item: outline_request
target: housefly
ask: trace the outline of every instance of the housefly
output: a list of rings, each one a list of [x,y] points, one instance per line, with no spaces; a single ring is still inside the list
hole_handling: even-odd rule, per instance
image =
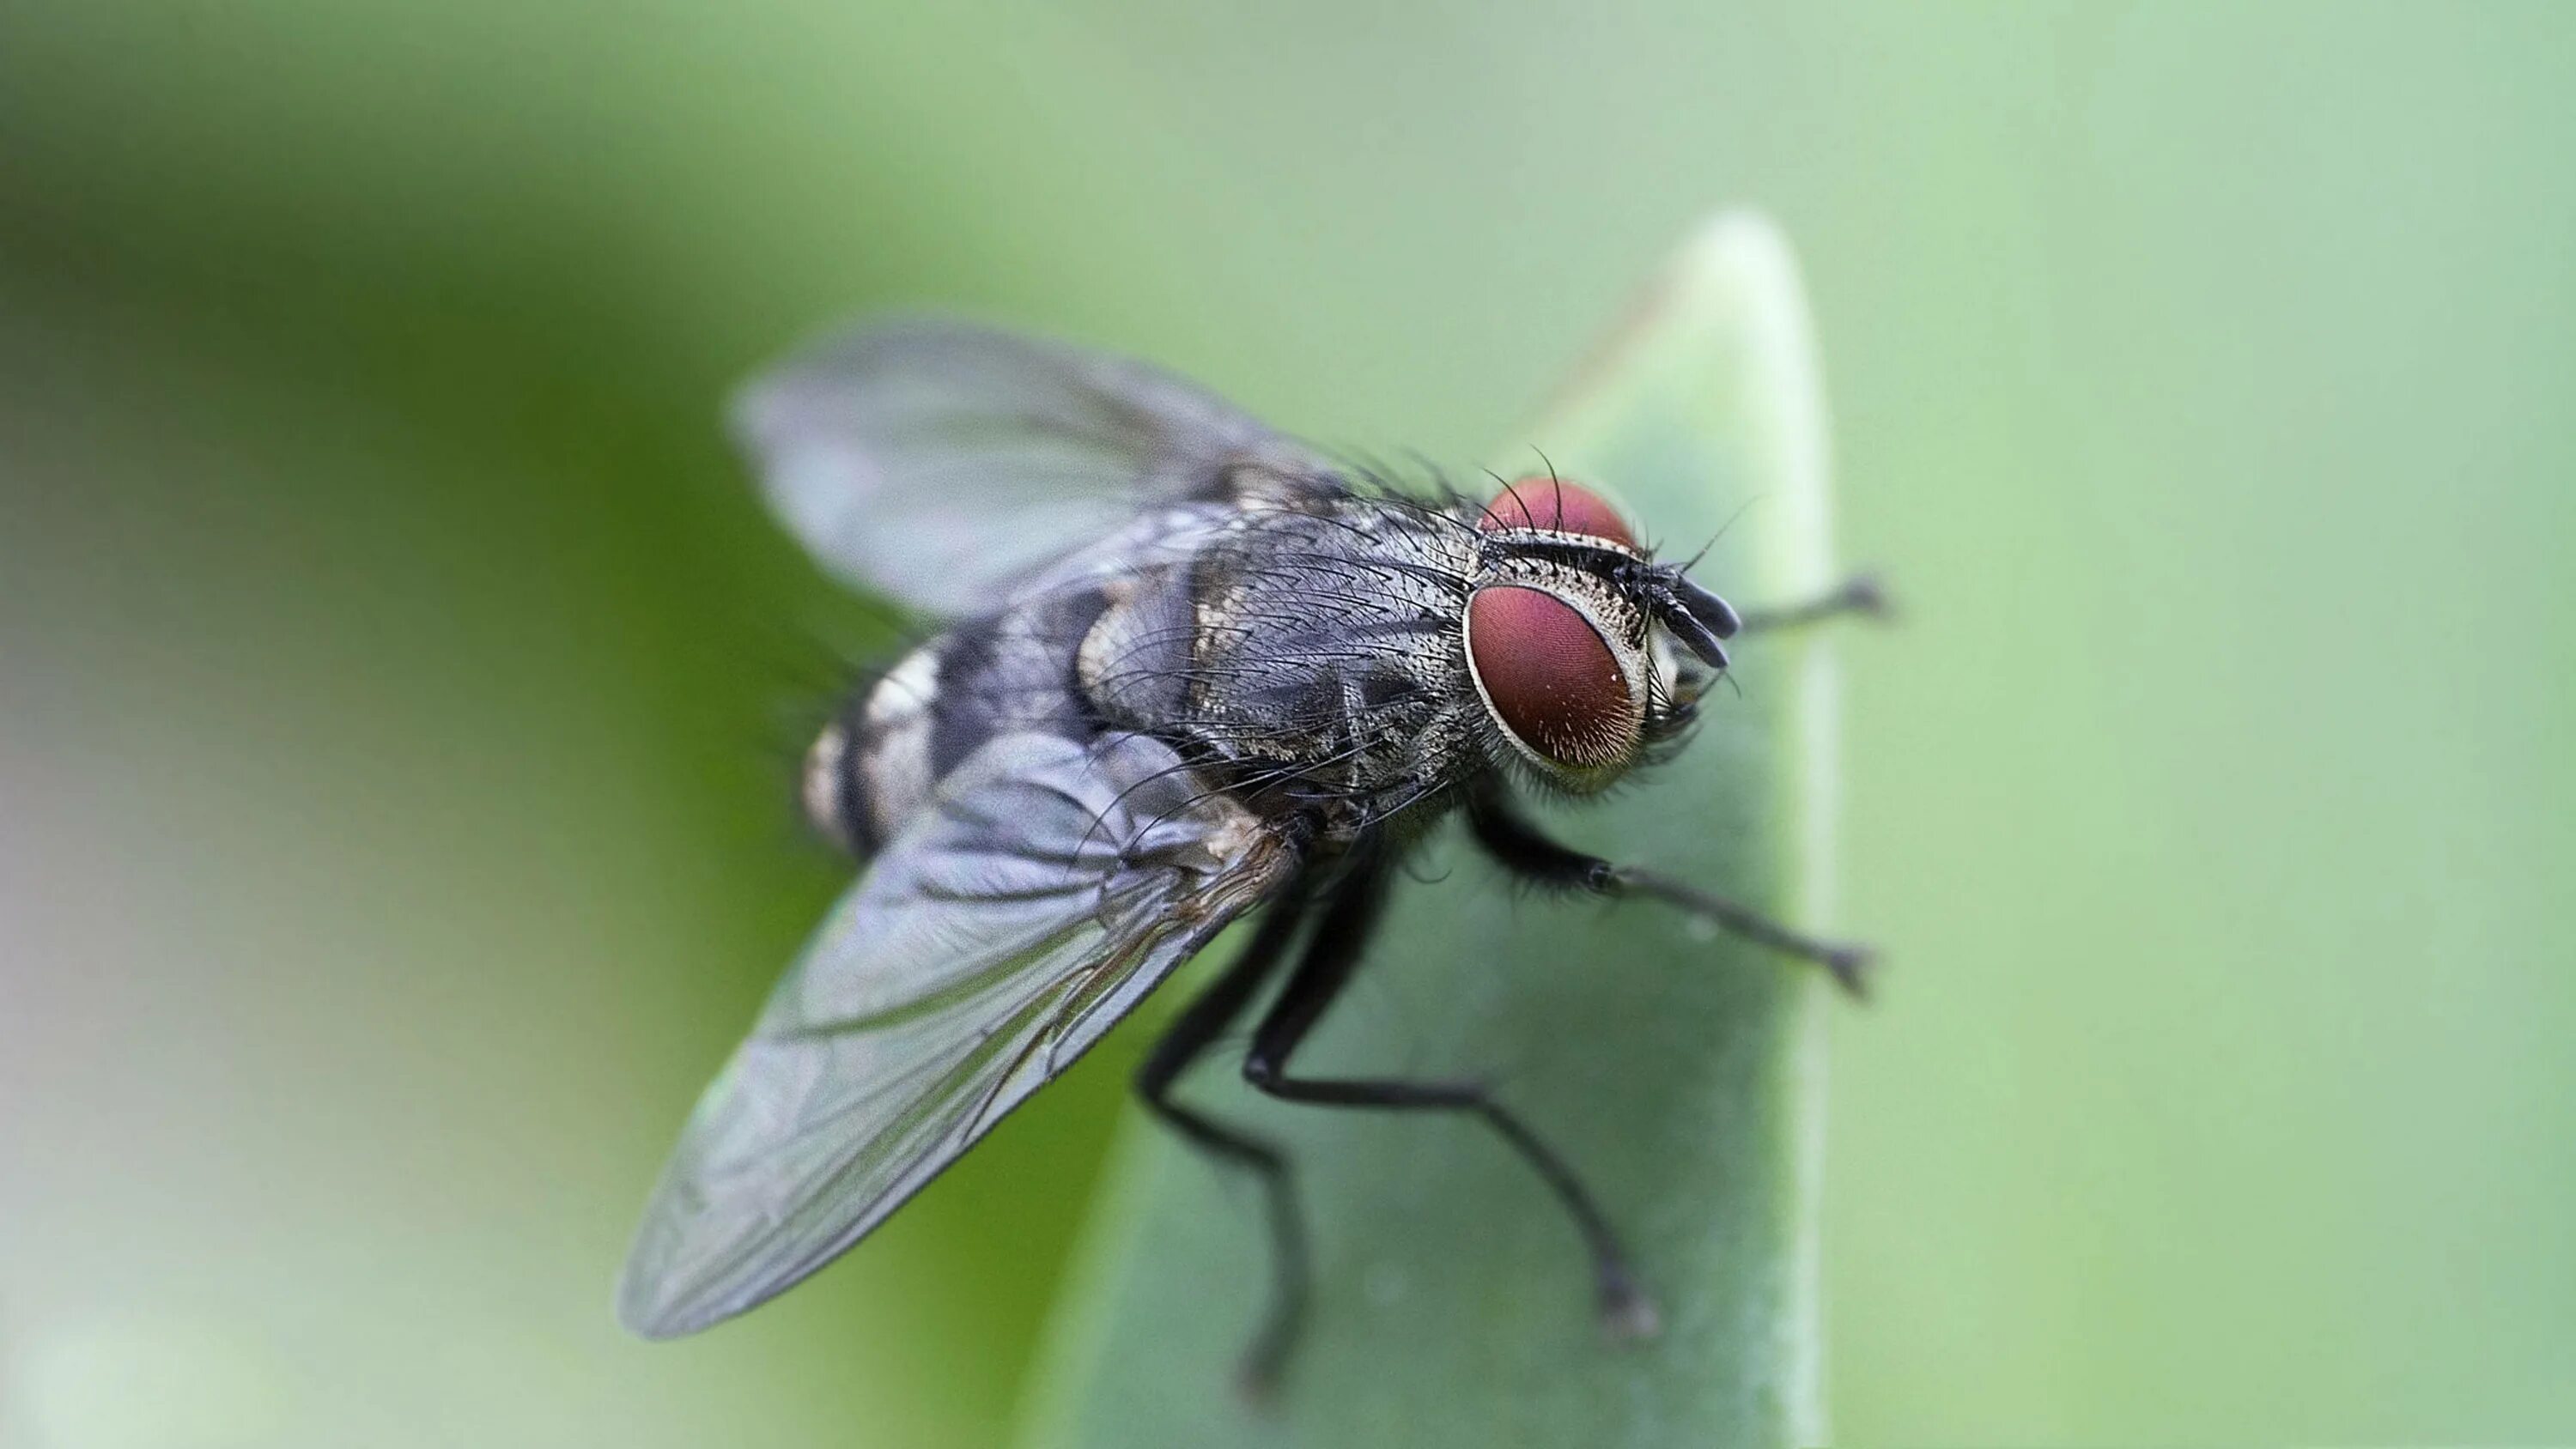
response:
[[[1354,974],[1406,851],[1452,814],[1506,870],[1546,887],[1660,901],[1823,967],[1857,993],[1866,953],[1806,937],[1713,893],[1558,844],[1514,804],[1525,793],[1585,797],[1676,747],[1747,620],[1678,564],[1659,561],[1599,491],[1551,476],[1512,482],[1474,500],[1443,486],[1409,493],[1289,440],[1197,387],[1139,363],[962,325],[914,322],[863,329],[792,361],[741,394],[734,421],[775,513],[830,573],[952,622],[847,700],[806,754],[801,797],[812,824],[866,862],[694,1111],[650,1205],[619,1291],[622,1321],[656,1339],[695,1331],[777,1295],[859,1241],[1237,918],[1259,916],[1245,948],[1164,1034],[1136,1077],[1143,1103],[1193,1145],[1265,1183],[1274,1279],[1246,1372],[1265,1383],[1285,1364],[1307,1303],[1306,1239],[1287,1159],[1272,1143],[1175,1097],[1174,1086],[1276,979],[1240,1071],[1261,1093],[1314,1106],[1454,1112],[1481,1118],[1538,1173],[1580,1231],[1608,1323],[1648,1333],[1655,1318],[1605,1215],[1568,1162],[1478,1084],[1298,1073],[1295,1054]],[[1778,620],[1873,605],[1860,583]]]

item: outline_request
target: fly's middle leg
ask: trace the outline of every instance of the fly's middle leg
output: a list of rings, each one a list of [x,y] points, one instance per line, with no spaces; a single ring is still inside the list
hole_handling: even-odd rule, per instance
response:
[[[1320,1106],[1399,1111],[1443,1111],[1473,1114],[1492,1128],[1540,1177],[1573,1220],[1589,1252],[1604,1326],[1621,1337],[1648,1337],[1659,1329],[1659,1316],[1650,1298],[1639,1287],[1619,1240],[1588,1189],[1565,1161],[1479,1083],[1385,1079],[1309,1078],[1290,1075],[1289,1064],[1296,1050],[1345,986],[1380,915],[1389,876],[1384,863],[1374,863],[1349,877],[1328,901],[1300,962],[1258,1028],[1242,1068],[1245,1079],[1259,1091],[1286,1100]]]
[[[1497,790],[1485,789],[1470,797],[1467,813],[1472,834],[1482,848],[1512,873],[1544,886],[1581,890],[1607,897],[1643,897],[1663,901],[1755,943],[1824,968],[1845,991],[1856,998],[1865,997],[1875,954],[1866,946],[1815,938],[1778,922],[1751,907],[1642,868],[1618,865],[1560,844],[1519,814]]]

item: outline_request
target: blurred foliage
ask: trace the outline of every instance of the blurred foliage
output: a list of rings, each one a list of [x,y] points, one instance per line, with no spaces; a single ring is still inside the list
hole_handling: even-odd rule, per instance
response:
[[[1882,1004],[1839,1019],[1826,1245],[1833,1421],[1853,1441],[2554,1440],[2576,1431],[2575,985],[2556,888],[2572,867],[2576,331],[2576,18],[2560,6],[1430,5],[1215,9],[1151,0],[893,6],[20,0],[0,11],[0,1217],[0,1443],[988,1443],[1000,1434],[1140,1036],[1126,1032],[846,1263],[744,1323],[671,1348],[619,1339],[605,1302],[633,1212],[681,1112],[835,884],[833,863],[796,845],[782,785],[795,714],[891,625],[826,588],[756,514],[715,429],[716,402],[743,368],[847,309],[938,302],[1151,354],[1325,440],[1483,457],[1690,221],[1718,200],[1760,200],[1800,244],[1836,403],[1845,550],[1902,576],[1908,627],[1849,645],[1845,921],[1893,951]]]

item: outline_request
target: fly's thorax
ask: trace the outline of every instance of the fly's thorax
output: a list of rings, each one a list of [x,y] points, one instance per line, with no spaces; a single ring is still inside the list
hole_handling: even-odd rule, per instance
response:
[[[1345,821],[1352,830],[1384,817],[1478,760],[1459,638],[1459,606],[1474,553],[1472,534],[1408,504],[1344,497],[1330,507],[1246,508],[1237,526],[1182,565],[1138,572],[1117,587],[1082,649],[1081,673],[1086,692],[1110,722],[1163,734],[1268,808]]]
[[[1189,568],[1180,564],[1145,567],[1103,583],[1103,607],[1083,638],[1076,655],[1076,679],[1085,699],[1105,724],[1154,731],[1180,721],[1187,706],[1195,659],[1197,623],[1191,597]]]

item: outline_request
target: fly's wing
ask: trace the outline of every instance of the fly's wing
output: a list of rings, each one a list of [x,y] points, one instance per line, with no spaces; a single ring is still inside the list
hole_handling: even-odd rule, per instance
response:
[[[1213,498],[1236,461],[1266,461],[1290,474],[1316,470],[1314,461],[1268,428],[1206,391],[1143,363],[962,324],[913,321],[874,326],[834,339],[749,385],[736,400],[733,423],[773,510],[829,572],[933,613],[961,615],[993,607],[1007,587],[1075,546],[1119,529],[1146,507]]]
[[[636,1333],[663,1338],[697,1330],[779,1294],[861,1238],[1037,1088],[1063,1070],[1172,970],[1285,878],[1290,852],[1236,802],[1205,790],[1169,747],[1144,736],[1116,735],[1084,747],[1046,734],[994,738],[949,776],[934,804],[888,846],[834,910],[774,992],[752,1033],[700,1101],[650,1205],[620,1288],[619,1316]]]

